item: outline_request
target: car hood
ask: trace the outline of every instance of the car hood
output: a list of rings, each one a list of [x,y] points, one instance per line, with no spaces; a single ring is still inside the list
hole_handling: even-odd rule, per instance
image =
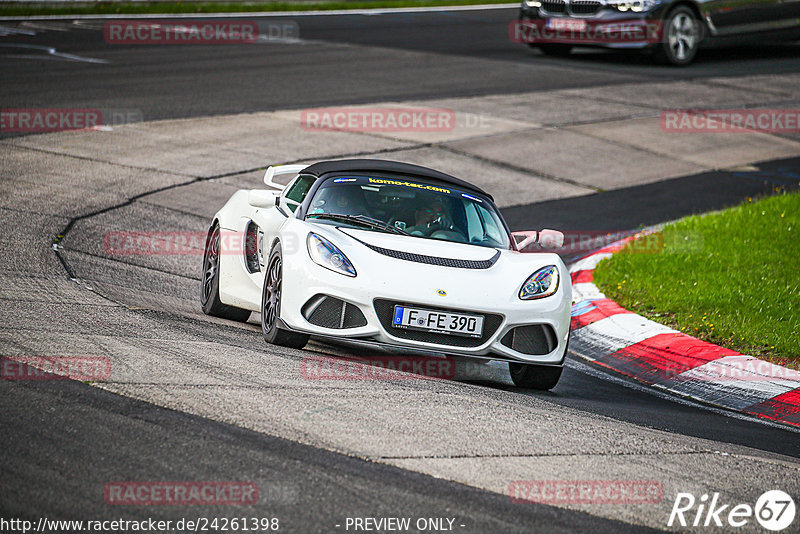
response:
[[[496,307],[521,305],[518,295],[521,286],[536,270],[547,265],[557,265],[562,277],[558,297],[535,301],[537,310],[556,309],[571,299],[571,286],[566,266],[557,254],[550,252],[522,253],[510,250],[505,250],[357,229],[290,219],[289,226],[283,229],[287,233],[290,227],[296,227],[297,237],[304,239],[310,230],[326,237],[346,255],[359,274],[358,283],[370,288],[374,295],[395,298],[400,295],[409,301],[462,309],[482,310],[490,303]],[[439,290],[446,292],[446,297],[440,296]]]

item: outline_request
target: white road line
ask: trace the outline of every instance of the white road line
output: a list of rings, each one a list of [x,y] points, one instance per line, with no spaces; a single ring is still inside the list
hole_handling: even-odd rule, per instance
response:
[[[0,43],[0,47],[11,48],[18,48],[43,52],[55,58],[91,63],[106,64],[110,62],[102,59],[93,58],[58,52],[56,48],[45,46],[10,43]],[[30,55],[24,54],[26,55],[13,55],[10,57],[31,58],[41,58],[41,56]]]
[[[20,25],[34,30],[49,31],[53,31],[68,32],[72,29],[70,24],[59,23],[57,24],[41,24],[34,21],[25,21],[20,23]]]
[[[0,26],[0,37],[4,36],[13,35],[20,35],[33,36],[36,34],[34,31],[4,26]]]

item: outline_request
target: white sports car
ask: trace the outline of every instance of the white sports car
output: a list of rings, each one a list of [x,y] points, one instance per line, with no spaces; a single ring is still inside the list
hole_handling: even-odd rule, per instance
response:
[[[205,314],[245,322],[252,311],[260,312],[264,337],[269,343],[302,349],[310,336],[417,350],[428,353],[506,361],[516,386],[550,390],[559,381],[567,349],[570,324],[571,284],[567,269],[558,254],[541,250],[543,245],[560,246],[564,235],[550,230],[511,233],[490,195],[474,185],[435,170],[398,162],[358,159],[269,167],[264,180],[269,189],[239,190],[215,216],[208,233],[204,255],[201,303]],[[276,176],[294,175],[285,187],[275,182]],[[532,246],[537,248],[532,254],[519,252]]]

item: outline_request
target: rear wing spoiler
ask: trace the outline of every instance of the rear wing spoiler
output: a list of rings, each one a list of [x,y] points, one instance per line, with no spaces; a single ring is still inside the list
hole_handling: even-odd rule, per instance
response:
[[[276,165],[268,168],[264,177],[264,183],[268,186],[282,191],[286,186],[283,184],[277,183],[273,180],[279,176],[288,175],[295,175],[309,166],[307,165]]]

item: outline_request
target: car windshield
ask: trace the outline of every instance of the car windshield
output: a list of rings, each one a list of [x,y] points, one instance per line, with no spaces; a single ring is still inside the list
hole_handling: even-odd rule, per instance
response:
[[[431,184],[411,179],[396,179],[355,176],[330,179],[323,183],[310,202],[306,218],[315,220],[321,223],[408,235],[416,237],[505,249],[510,248],[509,236],[497,210],[488,199],[476,194],[463,192],[446,185]]]

